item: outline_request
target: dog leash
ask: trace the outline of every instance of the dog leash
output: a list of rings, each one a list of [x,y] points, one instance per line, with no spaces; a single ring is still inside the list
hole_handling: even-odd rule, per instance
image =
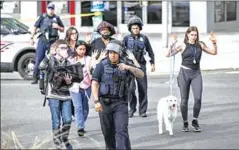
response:
[[[177,42],[177,39],[176,41],[170,48],[170,82],[169,80],[170,86],[170,95],[173,95],[173,90],[174,76],[175,61],[175,55],[172,56],[174,57],[171,56],[172,52],[172,50],[175,50],[175,46]]]

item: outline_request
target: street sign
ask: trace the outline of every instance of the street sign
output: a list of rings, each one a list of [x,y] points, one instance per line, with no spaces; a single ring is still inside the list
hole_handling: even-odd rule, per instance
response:
[[[91,1],[91,7],[90,11],[93,12],[100,12],[104,11],[104,2],[102,1]]]

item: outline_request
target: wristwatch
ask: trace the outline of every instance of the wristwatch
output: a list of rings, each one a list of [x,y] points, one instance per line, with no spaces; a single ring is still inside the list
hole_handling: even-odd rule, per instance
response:
[[[97,104],[99,101],[100,100],[94,100],[94,104]]]

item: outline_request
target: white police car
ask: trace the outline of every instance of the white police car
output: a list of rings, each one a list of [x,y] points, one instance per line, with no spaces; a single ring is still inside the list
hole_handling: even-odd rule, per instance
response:
[[[24,78],[25,79],[32,79],[35,60],[35,47],[32,46],[30,42],[30,38],[31,36],[29,31],[29,27],[24,24],[11,16],[2,14],[1,17],[1,31],[0,29],[1,35],[0,47],[1,53],[1,72],[11,72],[15,71],[19,72],[20,76]]]

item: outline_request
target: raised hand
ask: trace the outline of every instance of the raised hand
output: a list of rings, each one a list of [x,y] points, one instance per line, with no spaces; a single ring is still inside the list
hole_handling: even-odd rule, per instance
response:
[[[88,45],[91,41],[92,39],[92,35],[89,31],[87,34],[86,32],[85,39],[85,40]]]
[[[216,43],[217,42],[216,37],[214,32],[210,32],[210,41],[211,39],[212,43]]]
[[[131,60],[132,60],[132,61],[136,59],[133,53],[131,52],[133,51],[127,50],[126,51],[127,56],[126,57]]]
[[[170,45],[173,45],[176,41],[177,43],[177,35],[176,34],[172,34],[170,40]]]
[[[100,60],[104,59],[107,55],[107,51],[106,50],[102,50],[98,60],[100,61]]]
[[[99,52],[99,50],[95,50],[92,52],[92,56],[90,57],[95,58],[98,56]]]

